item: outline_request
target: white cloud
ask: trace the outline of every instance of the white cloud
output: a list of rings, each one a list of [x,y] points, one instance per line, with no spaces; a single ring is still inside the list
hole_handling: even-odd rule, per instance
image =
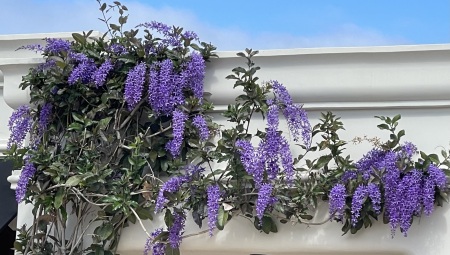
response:
[[[210,42],[217,46],[219,50],[241,50],[247,47],[255,49],[286,48],[315,47],[364,46],[404,44],[408,41],[400,37],[390,37],[374,30],[362,28],[354,24],[346,24],[336,25],[333,29],[312,35],[298,36],[273,32],[259,32],[245,31],[237,27],[216,27],[208,24],[198,19],[195,14],[189,11],[165,7],[158,9],[139,2],[126,2],[130,15],[129,24],[135,25],[142,22],[156,20],[169,24],[173,24],[198,33],[202,40]],[[25,1],[1,0],[3,8],[0,18],[0,34],[51,32],[68,32],[94,29],[96,30],[105,31],[105,25],[98,20],[101,14],[98,10],[97,2],[79,0],[70,2],[50,0],[44,1]]]

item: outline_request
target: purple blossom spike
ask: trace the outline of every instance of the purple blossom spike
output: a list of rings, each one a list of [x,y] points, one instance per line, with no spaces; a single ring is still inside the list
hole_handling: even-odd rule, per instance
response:
[[[280,143],[280,152],[279,152],[281,159],[281,163],[283,167],[286,180],[287,184],[292,184],[295,175],[294,168],[293,160],[288,141],[283,137],[282,136]]]
[[[164,183],[159,192],[158,195],[155,207],[155,213],[161,212],[167,200],[164,195],[164,191],[165,192],[173,193],[178,192],[181,187],[187,180],[185,176],[174,176]]]
[[[141,100],[144,87],[146,71],[146,64],[143,62],[134,67],[128,74],[125,83],[125,88],[124,97],[128,105],[128,109],[131,111]]]
[[[174,212],[174,220],[173,224],[169,229],[169,242],[172,248],[178,248],[180,245],[182,240],[182,236],[185,224],[185,217],[184,213],[180,213]]]
[[[329,211],[330,215],[338,214],[339,215],[343,215],[346,203],[346,195],[347,197],[345,185],[340,184],[336,184],[331,190],[329,196]]]
[[[26,105],[22,105],[18,109],[14,111],[9,120],[8,124],[9,130],[11,133],[8,142],[7,147],[9,150],[14,143],[17,147],[21,147],[24,140],[27,134],[31,130],[32,120],[30,114],[30,107]]]
[[[293,141],[298,141],[299,137],[302,137],[303,142],[308,149],[311,145],[311,126],[305,110],[301,107],[297,105],[286,105],[286,108],[282,111],[287,121],[289,129],[293,137]]]
[[[430,177],[434,182],[436,186],[442,189],[443,188],[444,188],[447,182],[446,176],[444,172],[435,165],[434,164],[430,164],[428,171]]]
[[[407,158],[411,160],[413,155],[417,153],[417,148],[413,143],[409,142],[405,142],[403,146],[400,148],[402,148],[402,152],[407,156]]]
[[[42,45],[38,44],[30,44],[32,45],[27,45],[19,47],[17,50],[25,49],[26,50],[34,51],[36,53],[40,53],[44,51],[44,47],[43,49]]]
[[[434,209],[435,190],[435,186],[434,181],[431,177],[427,176],[425,179],[422,192],[422,197],[423,209],[426,216],[427,216],[431,215]]]
[[[367,187],[367,191],[368,195],[371,200],[372,204],[372,206],[376,214],[380,214],[381,210],[381,194],[380,189],[378,185],[374,183],[370,183]]]
[[[191,31],[187,31],[183,33],[183,37],[186,39],[191,40],[195,40],[199,41],[199,37],[198,36],[195,32]]]
[[[173,28],[165,24],[160,22],[152,21],[153,22],[149,22],[138,25],[152,30],[154,30],[162,34],[164,37],[162,40],[163,44],[169,45],[173,47],[180,47],[181,45],[181,36],[175,32]]]
[[[289,105],[293,105],[293,101],[289,93],[284,85],[275,80],[271,81],[271,82],[277,101],[282,104]]]
[[[203,97],[203,81],[205,74],[205,62],[202,55],[196,52],[193,52],[190,57],[190,60],[182,72],[181,75],[186,85],[187,88],[191,89],[195,97],[201,102]]]
[[[353,195],[352,202],[351,212],[352,214],[352,225],[355,226],[358,221],[360,216],[360,212],[365,201],[367,196],[368,191],[366,186],[365,185],[361,185],[356,188],[356,189]]]
[[[350,170],[346,171],[342,174],[341,179],[341,180],[343,183],[347,183],[351,180],[353,180],[357,178],[357,174],[356,171],[355,171]]]
[[[70,51],[72,52],[69,52],[68,56],[71,61],[74,62],[78,63],[85,62],[89,61],[89,58],[83,53],[76,52]]]
[[[70,50],[71,44],[68,40],[59,39],[55,38],[46,38],[45,40],[47,44],[45,46],[44,51],[45,53],[58,54],[62,52],[67,52]]]
[[[107,49],[110,51],[119,56],[122,55],[127,54],[128,52],[127,50],[123,45],[119,44],[113,44]]]
[[[219,206],[220,208],[219,200],[221,195],[219,186],[215,184],[216,185],[212,185],[208,186],[207,191],[207,200],[208,212],[207,210],[208,217],[208,221],[209,233],[210,237],[213,236],[213,230],[215,229],[216,223],[218,216]]]
[[[173,63],[169,58],[155,65],[153,65],[150,70],[149,92],[149,102],[154,112],[158,115],[169,115],[173,112],[174,108],[184,102],[184,97],[182,91],[182,85],[179,83],[182,82],[177,75],[175,75],[173,68]]]
[[[359,160],[355,165],[359,173],[361,173],[364,179],[367,180],[369,179],[373,171],[373,169],[380,169],[383,167],[383,163],[385,159],[386,154],[387,153],[383,151],[378,149],[373,149],[370,151]],[[393,156],[392,160],[394,160],[394,166],[396,161],[396,156],[395,154],[391,155]]]
[[[42,63],[37,66],[35,70],[39,72],[46,71],[51,68],[56,66],[56,61],[52,59],[47,59],[45,63]]]
[[[185,121],[187,120],[187,116],[185,113],[178,109],[176,109],[173,113],[172,123],[173,127],[173,139],[166,143],[166,150],[170,152],[173,157],[178,157],[181,152],[181,147],[184,137]]]
[[[16,196],[16,200],[18,203],[22,202],[25,197],[28,185],[30,180],[34,175],[36,171],[36,167],[34,165],[29,159],[25,159],[25,163],[22,169],[21,174],[18,181],[15,196]]]
[[[398,204],[402,203],[401,207],[396,209],[400,210],[399,211],[400,217],[400,228],[402,233],[407,237],[407,232],[410,228],[413,215],[417,211],[420,206],[422,195],[422,172],[417,170],[413,170],[407,173],[403,178],[399,186],[397,201]],[[405,200],[406,196],[408,198]]]
[[[200,139],[205,141],[206,140],[209,138],[209,132],[208,127],[206,121],[202,115],[197,115],[193,118],[192,123],[199,131],[199,133]]]
[[[197,165],[192,164],[188,164],[184,169],[185,171],[185,178],[186,176],[187,180],[191,180],[203,172],[204,172],[205,168],[202,167]]]
[[[68,81],[69,85],[73,85],[78,82],[80,82],[84,84],[89,84],[92,80],[92,76],[97,69],[96,65],[92,59],[88,59],[87,61],[82,62],[75,67],[72,71],[68,79]]]
[[[100,67],[94,72],[93,77],[94,84],[95,84],[97,88],[103,86],[105,82],[108,75],[113,68],[113,64],[112,64],[111,60],[107,59],[104,63],[102,63]]]
[[[266,184],[262,184],[258,193],[258,197],[256,203],[256,211],[258,219],[262,222],[262,219],[264,215],[265,209],[270,205],[273,200],[272,193],[273,188],[272,185],[265,183]]]
[[[156,237],[157,237],[163,232],[162,228],[158,228],[149,235],[151,236],[147,238],[144,250],[144,255],[149,255],[150,249],[152,253],[152,255],[165,255],[165,247],[164,243],[160,242],[153,243]]]
[[[258,188],[262,185],[264,170],[264,163],[262,159],[263,157],[261,152],[259,149],[256,153],[250,141],[244,140],[237,140],[235,144],[240,155],[240,159],[247,173],[253,177],[256,187]]]

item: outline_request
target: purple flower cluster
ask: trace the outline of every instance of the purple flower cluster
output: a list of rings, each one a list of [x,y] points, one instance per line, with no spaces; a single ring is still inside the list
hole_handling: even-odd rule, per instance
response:
[[[97,68],[93,60],[92,59],[88,59],[84,61],[83,61],[74,67],[74,68],[69,76],[68,81],[69,85],[73,85],[79,82],[86,84],[90,83],[92,80],[93,74],[96,72]]]
[[[89,60],[89,59],[85,54],[76,52],[70,51],[68,55],[69,58],[72,62],[79,63],[85,62]]]
[[[256,187],[258,188],[262,185],[265,170],[269,181],[276,179],[278,177],[280,170],[280,162],[283,169],[283,173],[287,184],[292,183],[295,174],[294,169],[293,160],[288,141],[282,136],[278,129],[279,122],[278,115],[278,106],[272,103],[269,107],[267,115],[267,129],[266,136],[260,143],[257,150],[255,150],[249,141],[239,140],[236,142],[236,146],[240,155],[240,158],[246,172],[252,176],[255,182]]]
[[[150,68],[149,95],[149,102],[154,112],[158,115],[170,115],[173,111],[176,106],[184,103],[183,88],[179,78],[174,72],[173,67],[173,62],[169,59],[167,59],[155,65]]]
[[[143,62],[134,67],[128,74],[125,83],[125,87],[124,98],[128,105],[128,109],[131,111],[141,100],[144,87],[146,72],[146,64]]]
[[[381,194],[380,189],[378,185],[374,183],[370,183],[367,187],[367,192],[370,199],[372,203],[372,206],[376,213],[376,214],[380,214],[381,210]]]
[[[9,120],[8,124],[9,130],[11,133],[8,141],[7,148],[9,149],[14,143],[17,147],[21,147],[24,140],[27,134],[30,130],[32,125],[32,119],[30,115],[30,106],[24,105],[19,107],[16,111],[14,111]]]
[[[113,68],[114,67],[110,59],[108,59],[103,63],[102,63],[100,67],[93,73],[93,81],[97,88],[103,86],[105,82],[108,75]]]
[[[182,185],[191,180],[196,176],[204,171],[204,168],[196,165],[189,165],[185,167],[185,174],[180,176],[175,176],[171,178],[163,184],[163,185],[159,191],[155,207],[155,213],[161,212],[167,200],[164,195],[164,193],[168,192],[169,193],[173,193],[178,192]]]
[[[56,66],[56,61],[52,59],[47,59],[45,63],[42,63],[37,66],[35,70],[39,72],[45,71],[51,68]]]
[[[171,178],[166,182],[165,182],[159,191],[155,207],[155,213],[161,212],[167,200],[164,195],[165,192],[172,193],[178,192],[181,187],[188,179],[184,176],[175,176]]]
[[[112,44],[108,49],[115,54],[120,56],[121,55],[127,54],[128,52],[127,50],[123,45],[119,44]]]
[[[426,176],[423,182],[422,199],[423,206],[425,215],[430,216],[434,209],[435,190],[437,186],[439,188],[444,188],[447,182],[445,173],[443,171],[433,164],[431,164],[428,169],[428,176]]]
[[[336,184],[331,190],[329,196],[329,213],[332,215],[336,214],[340,216],[342,216],[343,215],[346,203],[346,196],[347,196],[346,192],[346,188],[344,185],[340,184]]]
[[[218,211],[220,206],[219,201],[221,195],[220,193],[220,189],[218,185],[211,185],[207,187],[207,200],[208,212],[207,210],[208,219],[209,235],[213,237],[213,230],[215,229],[216,223],[218,216]]]
[[[208,127],[206,121],[202,115],[197,115],[193,118],[192,123],[197,129],[198,129],[200,138],[202,140],[207,140],[209,136],[209,132]]]
[[[257,216],[261,222],[264,215],[264,213],[267,207],[271,205],[274,201],[274,197],[272,196],[272,192],[273,188],[272,185],[265,183],[266,184],[262,184],[260,188],[258,193],[258,197],[256,203],[256,210]]]
[[[360,212],[365,201],[367,196],[368,191],[366,186],[365,185],[361,185],[356,188],[356,189],[353,195],[352,200],[351,212],[352,216],[352,225],[355,226],[358,221],[360,216]]]
[[[166,150],[170,152],[173,157],[177,157],[181,152],[181,147],[184,137],[185,121],[187,120],[187,116],[185,113],[178,109],[176,109],[173,113],[172,119],[173,131],[173,139],[166,143]]]
[[[383,166],[386,156],[386,152],[382,150],[378,149],[373,149],[370,151],[361,158],[356,164],[357,171],[361,174],[365,180],[369,179],[373,171],[373,169],[381,169]],[[395,161],[396,159],[395,154],[393,154],[394,158],[391,158],[394,160],[394,164],[395,166]]]
[[[255,151],[250,141],[244,140],[237,140],[235,144],[237,148],[240,155],[240,159],[247,173],[253,177],[256,187],[258,188],[262,185],[264,170],[264,163],[262,160],[262,156],[259,151]]]
[[[410,142],[406,142],[401,148],[402,148],[402,152],[405,153],[405,154],[409,160],[411,160],[413,155],[417,153],[417,148],[414,144]]]
[[[148,255],[151,249],[151,254],[154,255],[165,255],[165,247],[164,243],[160,242],[158,242],[154,243],[155,238],[157,237],[163,232],[162,228],[158,228],[149,235],[151,236],[147,238],[144,250],[144,255]]]
[[[178,248],[180,245],[182,240],[182,236],[185,224],[185,214],[180,212],[174,212],[174,220],[172,225],[169,229],[169,235],[168,239],[170,244],[172,248]]]
[[[342,175],[341,178],[341,182],[346,183],[347,183],[351,180],[353,180],[357,178],[357,172],[352,170],[347,170],[349,171],[345,171]]]
[[[301,137],[306,147],[309,148],[311,145],[311,126],[306,112],[303,108],[299,106],[294,104],[292,99],[289,93],[285,87],[277,81],[271,81],[272,85],[276,98],[276,102],[285,106],[283,110],[283,114],[287,120],[288,126],[293,137],[294,141],[298,141],[299,137]]]
[[[205,62],[202,55],[196,52],[193,52],[190,57],[190,59],[186,66],[181,73],[182,80],[185,82],[184,86],[190,89],[193,93],[196,98],[201,102],[203,98],[203,81],[205,74]]]
[[[22,202],[25,197],[28,185],[30,180],[36,172],[36,168],[32,162],[27,158],[23,167],[17,184],[16,193],[15,191],[16,200],[18,203]]]
[[[43,49],[42,45],[38,44],[30,44],[32,45],[27,45],[19,47],[17,50],[19,50],[23,49],[33,51],[37,53],[43,52],[44,51],[44,47]]]
[[[180,34],[177,34],[173,28],[165,24],[160,22],[152,21],[153,22],[148,22],[138,25],[149,29],[154,30],[163,35],[162,43],[173,47],[178,47],[182,46]],[[188,36],[192,36],[192,34],[196,34],[192,32],[187,34]]]
[[[61,39],[51,38],[47,38],[45,39],[46,43],[44,50],[45,53],[58,54],[62,52],[69,52],[70,50],[71,45],[70,41],[65,40]]]

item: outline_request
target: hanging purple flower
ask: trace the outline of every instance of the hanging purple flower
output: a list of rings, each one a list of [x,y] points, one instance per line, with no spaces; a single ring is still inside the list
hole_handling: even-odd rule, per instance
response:
[[[173,63],[170,59],[166,59],[157,65],[153,65],[150,69],[149,94],[149,102],[152,109],[157,115],[170,115],[174,109],[176,105],[178,105],[184,102],[184,98],[179,98],[182,97],[182,93],[177,93],[177,97],[174,97],[174,89],[178,87],[178,81],[173,69]],[[159,65],[159,73],[157,69]]]
[[[208,127],[206,121],[202,115],[197,115],[193,118],[192,123],[198,130],[199,132],[200,139],[204,141],[208,139],[209,137],[209,132]]]
[[[70,49],[71,43],[67,40],[52,38],[46,38],[45,40],[47,44],[45,45],[44,50],[45,53],[58,54],[62,52],[68,52]]]
[[[207,187],[207,201],[208,211],[207,210],[208,219],[209,235],[213,237],[213,230],[215,229],[216,223],[218,216],[219,206],[220,208],[219,200],[221,195],[219,186],[216,183],[215,185],[211,185]]]
[[[435,165],[434,164],[430,164],[428,171],[430,177],[433,181],[436,186],[442,189],[443,188],[444,188],[447,182],[447,179],[445,173]]]
[[[40,53],[44,51],[44,47],[43,49],[42,45],[38,44],[30,44],[32,45],[27,45],[19,47],[17,50],[25,49],[26,50],[34,51],[36,53]]]
[[[280,143],[280,149],[279,153],[281,158],[281,163],[283,167],[286,180],[287,184],[291,184],[293,182],[295,173],[294,171],[294,167],[293,160],[288,141],[283,137],[282,136]]]
[[[173,157],[178,157],[181,152],[181,147],[184,137],[185,121],[187,120],[187,116],[185,113],[178,109],[176,109],[173,113],[172,123],[173,127],[173,139],[166,143],[166,150],[170,152]]]
[[[181,187],[187,180],[186,176],[175,176],[171,178],[166,182],[165,182],[159,191],[155,207],[155,213],[161,212],[167,200],[164,195],[165,192],[172,193],[178,192]]]
[[[373,169],[381,169],[384,161],[385,160],[386,152],[382,150],[377,149],[373,149],[370,151],[361,158],[355,165],[359,173],[361,173],[364,179],[364,180],[368,180],[370,177],[373,171]],[[392,160],[394,160],[394,165],[396,160],[396,156],[395,154],[391,155],[393,156]]]
[[[110,51],[119,56],[122,55],[127,54],[128,52],[127,50],[123,45],[119,44],[113,44],[107,49]]]
[[[103,63],[102,63],[100,67],[94,72],[93,77],[94,84],[95,84],[97,88],[98,88],[104,85],[105,82],[108,75],[113,68],[113,65],[110,59],[108,59]]]
[[[262,183],[264,171],[264,166],[263,155],[259,149],[256,153],[250,141],[244,140],[237,140],[235,145],[240,155],[240,159],[242,164],[243,164],[244,168],[249,175],[253,177],[255,184],[256,188],[260,187]]]
[[[368,193],[367,188],[365,185],[361,185],[356,188],[356,189],[353,195],[352,200],[352,205],[351,209],[352,217],[352,225],[355,226],[360,216],[360,212],[365,201]]]
[[[348,170],[344,172],[341,177],[341,181],[344,183],[348,183],[351,180],[353,180],[357,178],[357,174],[356,171]]]
[[[190,59],[186,66],[183,70],[181,74],[183,80],[186,84],[185,86],[191,90],[196,98],[201,102],[203,98],[203,81],[205,74],[205,62],[202,55],[196,52],[193,52],[190,57]]]
[[[14,111],[9,120],[8,124],[9,130],[11,133],[8,142],[7,147],[9,150],[14,143],[17,147],[21,147],[24,140],[27,134],[31,130],[32,120],[30,114],[30,107],[24,104]]]
[[[434,180],[430,177],[429,176],[425,178],[422,193],[422,197],[423,209],[426,216],[427,216],[431,215],[434,209],[435,189],[435,187]]]
[[[34,175],[36,171],[36,168],[32,162],[27,158],[26,157],[25,162],[25,163],[22,169],[21,174],[18,181],[15,194],[16,198],[16,200],[18,203],[22,202],[25,197],[28,185],[30,180]]]
[[[88,61],[84,61],[77,65],[72,71],[68,79],[68,81],[69,85],[73,85],[78,82],[80,82],[84,84],[88,84],[92,81],[92,77],[97,68],[93,60],[91,59],[86,60]]]
[[[381,194],[380,189],[378,185],[374,183],[370,183],[367,187],[367,191],[368,195],[371,200],[372,204],[372,206],[376,214],[380,214],[381,210]]]
[[[303,142],[308,149],[311,145],[311,126],[305,110],[301,107],[297,105],[291,104],[293,105],[287,105],[283,111],[283,113],[287,121],[289,129],[293,137],[293,141],[298,141],[299,137],[302,137]]]
[[[47,59],[45,63],[42,63],[37,66],[35,70],[39,72],[46,71],[51,68],[56,66],[56,61],[52,59]]]
[[[417,148],[413,143],[409,142],[405,142],[403,146],[401,147],[402,149],[401,151],[406,155],[409,160],[411,160],[413,155],[417,153]]]
[[[172,248],[178,248],[180,245],[182,240],[182,236],[185,224],[185,217],[184,213],[185,212],[181,213],[174,212],[174,220],[173,224],[169,229],[169,242]]]
[[[270,206],[273,201],[272,192],[273,188],[272,185],[265,183],[266,184],[262,184],[258,193],[258,197],[256,203],[256,211],[258,219],[262,222],[262,219],[264,215],[264,213],[267,207]]]
[[[144,255],[148,255],[151,249],[151,254],[154,255],[165,255],[165,247],[164,243],[160,242],[154,243],[153,242],[157,236],[158,237],[163,231],[162,228],[158,228],[149,235],[151,236],[147,238],[144,250]]]
[[[340,184],[336,184],[331,190],[329,196],[329,211],[330,215],[338,214],[339,215],[343,215],[346,203],[346,195],[347,197],[345,185]]]
[[[70,53],[69,51],[68,57],[71,61],[77,63],[86,62],[90,59],[83,53],[80,53],[71,51]]]
[[[124,97],[128,105],[128,109],[131,111],[140,101],[142,97],[143,90],[145,81],[146,69],[146,64],[143,62],[134,67],[128,74],[125,83],[125,90]]]

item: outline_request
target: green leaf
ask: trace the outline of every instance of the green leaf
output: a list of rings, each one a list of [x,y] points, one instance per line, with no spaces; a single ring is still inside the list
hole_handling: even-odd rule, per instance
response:
[[[166,210],[164,218],[165,223],[167,227],[171,227],[173,223],[173,216],[170,210]]]
[[[272,221],[271,217],[264,216],[262,219],[262,231],[267,234],[269,234],[271,232],[272,226]]]
[[[69,187],[78,185],[81,181],[82,180],[80,176],[76,175],[77,176],[73,176],[69,177],[65,184],[65,185]]]
[[[86,42],[86,38],[82,35],[78,33],[72,33],[72,37],[76,40],[75,41],[81,44],[85,44]]]
[[[401,115],[399,114],[395,116],[394,116],[392,120],[392,123],[394,123],[401,119]]]
[[[68,130],[73,130],[80,131],[84,129],[84,126],[81,124],[77,122],[75,122],[71,123],[68,127]]]
[[[59,209],[61,206],[63,201],[64,195],[64,188],[60,187],[62,188],[59,188],[55,195],[54,201],[54,205],[56,209]]]
[[[153,217],[151,213],[149,208],[146,209],[141,207],[137,207],[135,210],[139,217],[143,220],[148,220],[146,219],[153,220]]]
[[[219,230],[223,230],[226,223],[228,219],[228,212],[224,210],[224,207],[222,206],[220,206],[218,214],[217,223],[217,227]]]
[[[172,248],[170,244],[168,244],[170,243],[166,244],[165,255],[180,255],[180,253],[179,248]]]
[[[107,239],[112,235],[114,228],[112,224],[110,223],[105,223],[105,224],[97,228],[96,234],[99,236],[102,241]]]

